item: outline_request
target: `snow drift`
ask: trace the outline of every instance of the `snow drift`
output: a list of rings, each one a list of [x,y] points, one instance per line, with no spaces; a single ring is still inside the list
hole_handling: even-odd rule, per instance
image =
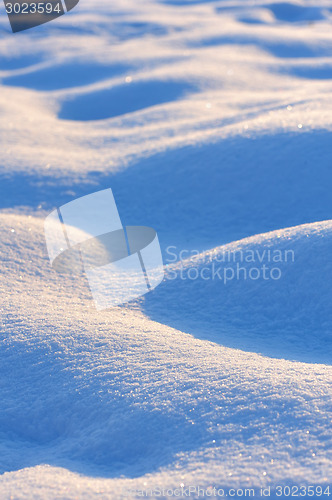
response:
[[[326,485],[331,478],[331,212],[331,150],[332,6],[330,0],[294,2],[246,1],[158,0],[114,2],[82,0],[73,12],[45,26],[16,36],[10,34],[6,15],[0,16],[0,140],[0,267],[1,319],[0,366],[0,497],[6,499],[136,498],[129,490],[195,485],[238,488],[283,485]],[[168,271],[165,281],[143,300],[99,313],[95,310],[86,278],[78,273],[64,274],[53,271],[47,258],[43,220],[54,208],[83,195],[111,187],[124,225],[153,227],[158,233]],[[263,266],[279,268],[271,279],[255,279],[255,270]],[[169,247],[177,254],[187,249],[186,258],[176,263],[170,256]]]

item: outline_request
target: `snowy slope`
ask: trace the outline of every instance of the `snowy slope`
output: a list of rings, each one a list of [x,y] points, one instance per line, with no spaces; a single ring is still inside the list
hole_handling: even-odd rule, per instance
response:
[[[181,482],[188,484],[214,484],[224,487],[258,486],[282,481],[324,483],[329,479],[330,464],[327,454],[330,437],[330,370],[328,366],[289,362],[234,350],[198,339],[147,319],[139,312],[119,308],[101,313],[94,310],[84,281],[70,281],[50,270],[45,254],[41,220],[13,215],[2,217],[2,233],[1,253],[8,256],[7,264],[2,265],[3,326],[5,333],[1,349],[1,384],[3,393],[1,419],[1,471],[25,469],[20,472],[4,473],[0,492],[15,491],[15,498],[26,497],[26,481],[30,481],[34,498],[53,497],[58,487],[62,493],[68,489],[73,497],[80,491],[80,497],[89,498],[101,488],[112,497],[122,488],[143,488],[144,483],[174,488]]]
[[[244,239],[168,265],[167,280],[145,300],[145,309],[154,319],[204,338],[219,342],[224,345],[284,358],[305,361],[330,363],[332,356],[331,331],[332,319],[331,315],[332,269],[329,257],[332,243],[332,221],[327,221],[273,232]],[[168,259],[175,260],[175,248],[170,248],[167,252]]]
[[[0,177],[1,333],[0,356],[0,499],[137,498],[130,490],[187,486],[239,488],[285,485],[327,485],[332,476],[331,435],[331,297],[331,186],[332,0],[284,2],[225,0],[148,0],[139,4],[131,0],[114,2],[82,0],[77,8],[61,19],[28,32],[12,36],[2,7],[0,19]],[[157,230],[168,269],[163,284],[144,298],[127,306],[96,312],[85,276],[57,274],[49,265],[43,231],[43,219],[52,209],[79,196],[108,187],[112,188],[124,225],[149,225]],[[209,279],[219,264],[230,276],[239,262],[244,272],[272,263],[269,252],[293,252],[294,259],[273,263],[282,273],[280,279]],[[235,251],[236,260],[225,264],[222,257]],[[255,262],[243,261],[241,254],[255,254]]]

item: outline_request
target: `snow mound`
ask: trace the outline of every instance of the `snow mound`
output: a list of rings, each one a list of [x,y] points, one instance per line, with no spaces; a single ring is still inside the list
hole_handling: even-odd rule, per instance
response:
[[[0,467],[3,474],[0,485],[0,493],[4,499],[9,491],[15,491],[15,498],[25,498],[27,483],[34,498],[94,498],[103,491],[106,498],[128,498],[128,489],[151,487],[176,487],[180,484],[214,484],[224,487],[243,487],[243,474],[247,476],[246,486],[258,487],[276,482],[304,481],[326,484],[331,463],[325,453],[330,437],[328,367],[272,359],[223,347],[215,343],[207,342],[147,319],[137,310],[115,308],[109,311],[95,311],[84,279],[55,273],[48,262],[43,233],[43,221],[37,218],[2,214],[0,218],[2,231],[0,243],[2,280],[0,284],[2,300],[0,358],[1,402],[0,425]],[[316,226],[317,239],[330,226]]]
[[[168,265],[168,274],[165,282],[146,299],[144,309],[154,319],[204,338],[229,346],[262,353],[267,355],[310,362],[332,362],[332,312],[331,308],[332,276],[331,250],[332,244],[332,220],[295,227],[259,235],[228,244],[177,263]],[[176,247],[168,249],[165,259],[174,260]]]

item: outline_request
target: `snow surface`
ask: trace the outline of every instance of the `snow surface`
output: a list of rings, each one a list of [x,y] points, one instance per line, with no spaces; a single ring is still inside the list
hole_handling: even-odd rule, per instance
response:
[[[137,497],[128,491],[187,486],[242,488],[282,485],[327,485],[332,477],[331,430],[332,266],[331,262],[332,208],[331,138],[332,86],[332,0],[278,2],[243,0],[146,0],[140,3],[130,0],[82,0],[74,10],[57,21],[17,35],[11,34],[3,6],[0,19],[0,169],[1,340],[0,349],[0,499],[116,499]],[[43,218],[55,208],[80,196],[111,186],[123,224],[150,226],[157,230],[168,269],[163,283],[142,300],[106,311],[95,311],[85,276],[56,273],[49,265],[43,231]],[[283,274],[279,280],[237,280],[203,279],[227,252],[254,252],[269,266],[267,251],[294,252],[294,260],[278,264]],[[182,261],[171,262],[169,248],[188,251]],[[239,262],[249,272],[251,262]],[[226,267],[236,268],[237,260]]]

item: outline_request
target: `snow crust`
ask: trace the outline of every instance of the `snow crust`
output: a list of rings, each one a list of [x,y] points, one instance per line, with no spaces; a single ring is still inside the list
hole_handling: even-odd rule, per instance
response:
[[[81,1],[73,11],[57,21],[17,35],[11,34],[3,7],[0,19],[0,181],[0,273],[1,314],[0,375],[0,499],[115,499],[140,497],[132,491],[198,485],[203,487],[242,488],[282,485],[327,485],[331,478],[331,298],[331,218],[332,4],[330,0],[286,2],[223,0]],[[142,300],[105,311],[95,311],[86,277],[77,273],[56,273],[48,261],[43,228],[44,219],[54,208],[86,194],[111,187],[124,225],[152,226],[158,233],[167,269],[165,281]],[[210,279],[217,266],[235,270],[238,263],[247,272],[263,265],[281,268],[281,279]],[[272,261],[267,252],[281,252],[282,262]],[[226,253],[237,256],[231,263],[222,260]],[[252,251],[256,261],[244,260]],[[170,260],[170,247],[177,257]]]

